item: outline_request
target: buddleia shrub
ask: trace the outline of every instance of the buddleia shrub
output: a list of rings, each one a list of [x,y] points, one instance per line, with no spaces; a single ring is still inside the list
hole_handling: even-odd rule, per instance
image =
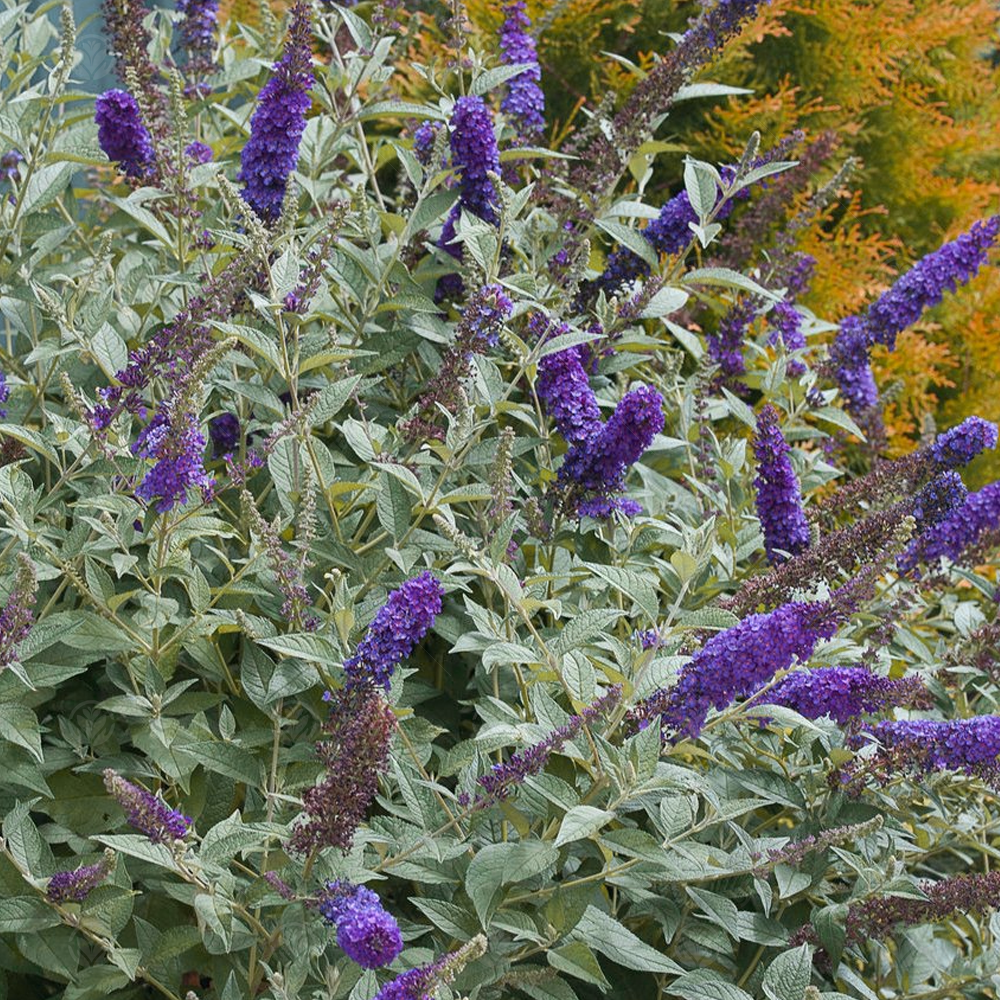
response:
[[[802,136],[745,136],[730,163],[686,162],[667,202],[645,194],[676,105],[720,93],[702,77],[762,5],[725,1],[697,11],[636,87],[552,149],[529,16],[509,3],[494,46],[472,46],[460,17],[393,4],[291,8],[219,29],[211,0],[155,12],[109,0],[102,17],[120,85],[95,97],[79,89],[74,19],[8,5],[0,19],[4,54],[0,428],[0,761],[2,765],[0,964],[6,996],[177,1000],[656,997],[981,996],[993,989],[998,957],[990,933],[1000,891],[991,868],[998,772],[996,547],[1000,516],[996,484],[969,492],[962,470],[997,447],[997,426],[974,416],[889,462],[870,358],[935,306],[991,264],[999,224],[989,217],[927,256],[885,293],[854,301],[831,322],[799,305],[820,265],[800,250],[795,235],[830,204],[844,175],[814,178]],[[415,20],[440,32],[447,60],[399,65]],[[433,96],[418,101],[395,86],[416,73]]]

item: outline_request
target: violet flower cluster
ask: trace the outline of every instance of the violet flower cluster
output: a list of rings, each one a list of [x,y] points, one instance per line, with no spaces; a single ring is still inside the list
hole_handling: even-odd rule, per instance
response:
[[[923,899],[894,895],[858,900],[849,903],[845,920],[845,943],[849,945],[884,939],[900,926],[912,926],[943,920],[955,915],[984,914],[1000,908],[1000,871],[949,876],[936,882],[922,882],[919,887],[925,895]],[[807,923],[794,934],[789,943],[793,947],[805,942],[818,943],[819,938],[813,924]]]
[[[280,214],[290,176],[298,162],[299,148],[311,102],[309,92],[313,86],[310,9],[305,0],[298,0],[292,11],[292,21],[283,56],[273,67],[273,75],[259,94],[257,107],[251,120],[251,134],[242,151],[239,178],[245,185],[243,198],[264,222],[274,222]]]
[[[220,458],[235,451],[240,439],[241,430],[239,420],[234,414],[226,412],[218,415],[209,421],[209,435],[213,450],[213,458]]]
[[[911,513],[916,522],[916,531],[922,532],[938,524],[963,506],[968,496],[968,491],[958,473],[954,471],[947,471],[936,477],[919,490],[913,498],[911,506]]]
[[[131,783],[111,769],[105,769],[104,774],[104,783],[107,790],[116,800],[124,811],[129,824],[142,833],[154,844],[170,844],[186,836],[191,820],[180,812],[171,808],[156,795]]]
[[[998,441],[998,426],[975,415],[967,418],[960,424],[939,435],[930,448],[931,457],[942,469],[954,469],[968,464],[982,452],[996,448]]]
[[[806,341],[802,326],[802,315],[791,302],[783,301],[775,304],[767,318],[772,330],[769,340],[773,347],[780,338],[787,352],[797,351],[806,347]],[[788,361],[787,372],[794,377],[804,374],[807,366],[799,359],[793,358]]]
[[[449,985],[467,964],[485,953],[487,942],[484,936],[478,935],[472,940],[453,952],[448,953],[426,965],[408,970],[384,985],[372,1000],[433,1000],[438,993],[438,986]]]
[[[109,160],[118,164],[125,175],[136,180],[145,180],[154,173],[155,153],[151,136],[143,122],[139,106],[134,97],[126,91],[113,89],[102,93],[95,101],[95,121],[98,127],[98,142]]]
[[[864,666],[832,666],[792,672],[768,690],[751,700],[748,704],[769,704],[788,707],[809,720],[828,716],[842,726],[854,725],[861,716],[882,712],[896,706],[930,708],[929,695],[920,678],[915,676],[897,679],[878,676]]]
[[[114,851],[106,850],[104,856],[95,864],[82,866],[72,871],[58,872],[51,877],[46,888],[46,897],[53,902],[82,902],[92,890],[106,879],[114,867],[115,858]]]
[[[326,923],[336,927],[338,946],[356,963],[366,969],[378,968],[391,964],[402,951],[403,941],[397,921],[383,907],[379,896],[368,888],[339,880],[326,883],[317,907]]]
[[[788,669],[795,661],[806,662],[820,640],[834,636],[842,613],[827,602],[789,602],[770,612],[750,615],[738,624],[711,637],[683,668],[674,687],[658,690],[631,709],[627,717],[636,729],[644,728],[658,716],[662,728],[672,730],[680,737],[696,738],[700,734],[711,707],[722,711],[740,697],[748,697],[769,681],[779,671]]]
[[[385,604],[379,610],[354,654],[343,663],[350,684],[369,684],[383,687],[388,690],[393,672],[398,664],[408,657],[430,629],[441,611],[444,593],[441,583],[428,571],[424,571],[389,594]]]
[[[527,139],[543,131],[545,126],[544,112],[545,98],[539,84],[541,74],[535,41],[530,32],[531,22],[526,12],[524,0],[514,0],[503,5],[504,20],[500,32],[500,44],[501,62],[507,65],[527,65],[525,69],[507,82],[507,91],[501,103],[501,108],[513,121],[522,139]]]
[[[167,512],[177,504],[185,504],[190,490],[197,489],[208,492],[215,483],[204,467],[203,458],[206,443],[195,414],[183,408],[175,413],[169,407],[169,412],[159,411],[140,433],[130,449],[135,456],[153,459],[154,463],[136,489],[136,496],[150,504],[154,503],[158,512]]]
[[[7,382],[6,374],[0,369],[0,404],[4,404],[9,400],[11,389]],[[7,415],[7,409],[0,405],[0,418],[5,418]]]
[[[833,774],[833,780],[847,790],[856,793],[862,788],[866,776],[870,775],[883,784],[898,776],[925,774],[942,771],[955,771],[978,777],[995,788],[1000,788],[1000,716],[984,715],[965,719],[945,720],[901,720],[883,721],[869,727],[850,739],[851,745],[859,749],[871,736],[878,742],[872,756],[857,756],[841,770]]]
[[[373,685],[349,683],[330,696],[331,710],[323,726],[324,738],[315,746],[325,774],[319,783],[303,794],[303,816],[293,829],[289,842],[290,849],[302,855],[328,847],[335,847],[346,853],[350,850],[356,830],[365,817],[378,789],[378,777],[387,767],[392,736],[396,727],[395,717],[382,695]]]
[[[626,394],[619,402],[610,418],[584,438],[578,439],[569,447],[559,472],[559,481],[572,499],[572,507],[578,515],[608,517],[615,509],[630,517],[639,511],[638,505],[619,496],[625,488],[624,479],[626,471],[640,458],[664,426],[663,398],[657,390],[648,386],[640,386]]]
[[[582,345],[577,345],[545,356],[539,361],[536,393],[561,434],[570,444],[588,439],[596,432],[602,422],[596,396],[589,383],[589,374],[584,365]]]
[[[963,503],[911,542],[899,560],[900,569],[905,573],[914,570],[919,563],[933,564],[945,558],[957,563],[986,536],[1000,528],[1000,480],[966,496]]]
[[[484,221],[494,225],[498,224],[499,198],[490,174],[500,174],[499,151],[494,133],[493,114],[485,102],[480,96],[463,96],[456,101],[450,122],[450,147],[453,167],[458,171],[460,178],[459,207]],[[453,233],[458,211],[454,211],[449,218]]]
[[[483,809],[506,798],[529,777],[538,774],[544,769],[552,754],[558,752],[582,730],[610,711],[620,701],[622,690],[620,685],[614,685],[579,714],[571,716],[567,722],[550,733],[538,743],[522,751],[515,753],[505,762],[494,764],[489,772],[479,778],[478,784],[482,790],[471,802],[465,795],[458,797],[461,805],[470,805],[474,809]]]
[[[29,634],[34,622],[33,610],[37,593],[37,581],[34,565],[25,553],[19,553],[17,559],[18,565],[14,575],[13,585],[0,612],[0,671],[17,661],[18,646]]]
[[[176,12],[181,15],[178,32],[181,45],[188,53],[188,68],[196,72],[206,72],[212,68],[215,45],[215,31],[217,23],[219,0],[176,0]]]
[[[790,450],[781,431],[778,410],[771,404],[766,404],[757,417],[757,432],[753,440],[753,447],[758,466],[754,483],[757,511],[764,534],[767,557],[772,565],[785,561],[788,557],[804,551],[810,544],[810,530],[802,505],[800,484],[790,461]]]
[[[869,351],[875,343],[894,350],[897,334],[918,320],[925,310],[939,304],[947,291],[953,292],[973,278],[984,263],[1000,232],[1000,214],[975,223],[969,231],[922,258],[870,307],[863,317],[850,317],[842,323],[831,347],[834,374],[850,412],[858,416],[878,404],[878,394],[870,368]]]

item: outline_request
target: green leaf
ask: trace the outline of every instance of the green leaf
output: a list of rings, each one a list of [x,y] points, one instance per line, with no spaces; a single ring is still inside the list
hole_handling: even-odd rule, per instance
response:
[[[491,917],[499,902],[503,886],[530,878],[544,871],[558,860],[558,851],[550,844],[539,841],[505,842],[487,845],[478,852],[470,864],[465,879],[466,891],[473,903],[483,929],[487,928]]]
[[[603,991],[607,990],[610,986],[601,969],[598,961],[593,952],[584,942],[576,940],[546,953],[547,962],[556,969],[595,985]]]
[[[327,666],[340,659],[338,650],[329,639],[310,633],[291,633],[270,638],[261,638],[256,640],[260,645],[286,656],[296,657]]]
[[[589,838],[615,817],[616,813],[585,805],[579,805],[570,809],[563,817],[558,834],[554,842],[556,847],[578,840]]]
[[[588,943],[594,949],[623,967],[639,971],[678,974],[683,972],[682,967],[645,942],[611,916],[590,904],[572,933]]]
[[[398,542],[405,534],[411,523],[411,504],[406,490],[399,479],[384,472],[379,474],[376,498],[376,507],[379,523]]]
[[[684,174],[685,190],[700,222],[703,226],[715,206],[719,195],[719,176],[714,167],[697,160],[689,158],[685,161]]]
[[[594,637],[605,632],[612,623],[622,616],[622,612],[612,609],[591,609],[582,612],[565,624],[549,647],[554,654],[559,655],[583,645]]]
[[[0,933],[11,933],[43,930],[61,923],[59,915],[38,896],[9,896],[0,898]]]
[[[810,984],[812,969],[812,948],[806,943],[796,948],[778,955],[769,965],[762,981],[762,989],[769,1000],[802,1000],[807,986]]]
[[[178,867],[170,850],[163,844],[152,844],[147,837],[133,834],[107,835],[97,835],[94,839],[120,853],[152,864],[158,867],[173,871]]]
[[[24,216],[45,207],[57,198],[67,186],[77,168],[71,163],[61,162],[42,166],[34,171],[21,197],[21,211]]]
[[[362,381],[362,376],[354,375],[325,386],[318,394],[318,398],[311,402],[309,409],[310,422],[314,428],[332,419],[345,405]]]
[[[658,255],[648,240],[637,231],[612,220],[604,219],[598,220],[597,225],[616,240],[634,253],[652,268],[656,269],[659,264]]]
[[[4,701],[0,706],[0,737],[26,749],[39,764],[44,761],[41,743],[41,737],[38,720],[34,712],[26,706]]]
[[[753,1000],[750,994],[722,978],[719,974],[708,970],[698,969],[684,974],[665,988],[668,995],[680,997],[684,1000]]]
[[[195,758],[207,770],[221,774],[252,786],[258,786],[263,783],[263,762],[242,747],[221,741],[206,740],[191,743],[175,745],[173,749],[177,753]]]

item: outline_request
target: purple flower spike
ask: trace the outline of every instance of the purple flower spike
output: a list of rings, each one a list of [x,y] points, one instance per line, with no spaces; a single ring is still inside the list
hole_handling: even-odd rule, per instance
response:
[[[144,428],[131,448],[134,455],[155,459],[155,463],[136,489],[136,495],[148,503],[156,502],[156,511],[165,512],[177,505],[186,503],[190,489],[208,490],[215,484],[203,466],[203,455],[206,444],[195,414],[183,411],[169,416],[160,413]]]
[[[940,303],[946,291],[954,292],[973,278],[987,258],[987,254],[1000,233],[1000,215],[975,223],[970,230],[921,259],[869,308],[866,319],[871,341],[883,344],[893,350],[897,334],[918,320],[924,311]]]
[[[0,404],[6,403],[9,399],[11,391],[6,379],[6,374],[0,370]],[[7,415],[7,410],[0,405],[0,418],[5,418]]]
[[[199,141],[194,141],[187,146],[184,153],[193,164],[203,164],[211,161],[213,157],[213,152],[210,146]]]
[[[213,458],[219,458],[234,451],[239,442],[241,429],[238,418],[230,413],[223,413],[209,420],[209,434],[213,448]]]
[[[50,878],[46,891],[47,898],[54,902],[81,902],[89,895],[90,891],[106,879],[114,866],[114,852],[107,850],[104,857],[98,862],[92,865],[82,866],[73,871],[58,872]]]
[[[1000,528],[1000,481],[988,485],[979,491],[968,495],[963,503],[929,530],[911,542],[899,559],[900,569],[905,572],[913,569],[919,562],[932,563],[944,558],[957,562],[987,534]]]
[[[827,715],[843,727],[864,715],[884,711],[893,706],[929,707],[929,695],[918,676],[895,680],[874,674],[865,667],[840,667],[835,666],[793,672],[751,702],[784,706],[792,709],[807,719],[817,719]]]
[[[589,377],[581,359],[581,352],[578,345],[546,356],[539,362],[536,392],[563,437],[570,443],[585,440],[592,436],[600,426],[600,412],[596,397],[589,383]]]
[[[869,359],[869,340],[866,326],[861,318],[854,316],[844,319],[830,347],[830,355],[834,365],[834,374],[846,407],[853,416],[857,417],[878,406],[879,397]]]
[[[179,26],[179,36],[181,44],[188,54],[190,69],[203,72],[212,69],[219,0],[176,0],[176,10],[182,17]]]
[[[522,138],[529,138],[543,131],[545,126],[544,112],[545,98],[539,84],[541,74],[535,41],[530,32],[530,19],[526,13],[524,0],[514,0],[503,5],[504,20],[500,33],[501,61],[507,65],[525,64],[529,67],[508,81],[506,94],[501,103],[502,110],[512,118]]]
[[[327,883],[319,903],[319,910],[326,922],[337,927],[337,944],[354,962],[367,969],[379,968],[391,964],[402,951],[403,943],[398,923],[383,907],[378,896],[370,889],[337,880]]]
[[[659,392],[651,387],[642,386],[626,394],[616,407],[615,411],[600,431],[588,439],[577,443],[567,453],[560,475],[564,480],[569,479],[585,489],[604,492],[620,490],[625,471],[639,459],[664,426],[663,399]]]
[[[953,469],[967,464],[983,451],[994,449],[998,441],[998,426],[977,416],[966,418],[962,423],[938,436],[931,448],[931,455],[935,462],[947,469]]]
[[[772,346],[780,338],[785,347],[790,352],[806,347],[805,336],[802,329],[802,314],[789,302],[778,302],[768,315],[768,319],[773,329],[772,335],[769,339]],[[787,370],[793,377],[803,374],[806,369],[802,361],[793,359],[788,362]]]
[[[138,104],[131,94],[122,90],[112,89],[100,95],[95,103],[95,120],[98,127],[98,142],[110,161],[116,162],[127,176],[140,180],[146,178],[152,171],[155,155],[151,137],[143,122]]]
[[[788,669],[796,660],[806,662],[820,640],[830,638],[836,631],[841,615],[832,605],[821,602],[791,602],[765,614],[752,614],[736,625],[713,636],[682,670],[676,684],[671,688],[657,691],[630,711],[629,718],[636,728],[645,728],[653,718],[660,716],[662,726],[671,728],[680,736],[697,738],[711,709],[724,710],[738,697],[747,697],[769,681],[778,671]]]
[[[176,810],[171,809],[157,796],[129,782],[110,768],[104,771],[105,786],[122,808],[130,825],[141,832],[153,843],[169,844],[186,836],[191,820]]]
[[[311,102],[309,91],[313,87],[310,8],[301,0],[292,9],[292,23],[283,56],[273,67],[273,75],[259,94],[257,108],[251,120],[251,134],[242,152],[239,179],[246,185],[242,197],[264,222],[274,222],[280,214],[286,191],[288,179],[298,162],[300,144]]]
[[[917,531],[923,531],[943,521],[964,504],[968,496],[968,491],[958,473],[954,471],[948,471],[938,476],[917,492],[913,499],[911,511],[917,523]]]
[[[388,691],[392,674],[396,666],[409,656],[430,629],[442,609],[443,589],[439,581],[427,570],[389,594],[387,600],[371,623],[354,656],[345,661],[344,668],[351,683],[381,685]]]
[[[480,96],[463,96],[456,101],[450,123],[451,127],[450,142],[453,166],[459,171],[461,188],[459,203],[462,209],[491,224],[498,224],[498,197],[489,173],[500,174],[499,152],[494,134],[492,112]]]
[[[760,413],[757,420],[757,433],[752,444],[758,464],[758,473],[754,481],[757,510],[764,534],[767,557],[772,565],[782,562],[790,555],[796,555],[808,548],[810,541],[810,529],[802,507],[800,486],[789,457],[789,448],[780,429],[778,410],[768,403]]]
[[[37,579],[34,566],[28,556],[20,552],[17,558],[18,566],[14,576],[13,585],[0,612],[0,671],[18,659],[17,647],[29,634],[34,623],[33,608],[36,602],[37,588]]]
[[[840,775],[841,782],[856,792],[865,772],[884,783],[899,774],[923,774],[939,771],[957,771],[976,776],[995,787],[1000,787],[1000,716],[985,715],[966,719],[946,720],[912,720],[882,721],[852,738],[851,742],[856,748],[864,744],[866,735],[874,736],[879,745],[872,757],[856,757]]]
[[[482,955],[486,949],[486,938],[480,935],[455,951],[444,955],[426,965],[406,971],[383,986],[372,1000],[433,1000],[438,992],[438,986],[450,983],[467,963]]]
[[[331,711],[323,727],[324,739],[317,744],[317,752],[326,769],[323,779],[303,795],[304,815],[293,831],[289,843],[291,850],[302,854],[328,847],[337,847],[345,853],[350,850],[356,829],[364,819],[378,789],[378,777],[387,765],[392,736],[395,730],[395,718],[380,692],[371,684],[349,684],[330,696]]]

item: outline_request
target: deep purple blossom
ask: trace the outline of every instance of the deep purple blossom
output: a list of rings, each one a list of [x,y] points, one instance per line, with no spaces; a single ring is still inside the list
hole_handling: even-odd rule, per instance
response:
[[[894,720],[878,722],[851,739],[852,746],[861,747],[869,735],[878,742],[873,756],[856,756],[839,775],[840,782],[856,789],[867,773],[883,783],[900,774],[923,774],[938,771],[956,771],[979,777],[995,787],[1000,787],[1000,716],[984,715],[965,719],[945,720]]]
[[[323,727],[324,737],[315,747],[324,767],[323,779],[303,795],[303,816],[292,831],[289,847],[297,853],[304,854],[327,847],[337,847],[345,853],[350,850],[356,829],[364,819],[377,791],[379,776],[387,766],[391,742],[396,725],[395,718],[380,691],[370,684],[348,684],[330,696],[331,711]]]
[[[958,473],[952,470],[941,474],[922,487],[912,499],[911,512],[916,521],[917,531],[923,531],[939,523],[961,507],[968,497],[968,491]]]
[[[939,435],[931,446],[931,455],[934,461],[946,469],[954,469],[967,464],[984,451],[994,449],[998,441],[998,428],[996,424],[976,416],[972,416],[965,419],[958,425]]]
[[[489,174],[500,174],[499,152],[494,133],[492,112],[480,96],[463,96],[456,101],[450,122],[450,144],[453,167],[459,172],[460,182],[459,207],[484,221],[496,225],[499,221],[497,210],[499,206],[498,196]]]
[[[789,707],[809,720],[828,716],[842,726],[852,723],[860,716],[883,711],[894,706],[929,707],[929,695],[919,677],[908,677],[897,680],[880,676],[861,666],[842,667],[832,666],[792,672],[771,688],[754,699],[750,704],[768,704]]]
[[[188,52],[189,68],[202,72],[212,68],[219,0],[176,0],[176,12],[181,15],[178,32],[180,44]]]
[[[428,632],[442,609],[443,589],[439,581],[427,570],[392,591],[370,625],[355,654],[344,662],[344,669],[352,683],[380,685],[388,690],[392,674],[396,666],[409,655]]]
[[[768,319],[773,331],[768,341],[773,345],[779,338],[789,352],[799,350],[807,346],[802,326],[802,315],[790,302],[784,301],[776,304],[768,315]],[[806,370],[803,362],[798,359],[790,359],[787,368],[790,375],[795,376],[803,374]]]
[[[903,571],[911,571],[919,562],[933,563],[945,557],[956,562],[986,534],[1000,528],[1000,481],[989,484],[978,492],[969,494],[962,505],[913,541],[900,558],[899,565]]]
[[[80,867],[72,871],[58,872],[51,877],[46,888],[46,897],[53,902],[81,902],[89,895],[90,891],[106,879],[114,865],[114,853],[108,849],[100,861],[94,864]]]
[[[499,340],[499,334],[513,310],[513,303],[502,287],[496,283],[485,285],[472,296],[463,313],[463,321],[459,330],[460,336],[467,326],[472,336],[468,349],[475,353],[482,353],[483,347],[495,347]]]
[[[155,463],[136,489],[136,495],[148,503],[156,502],[157,512],[166,512],[178,504],[186,504],[191,489],[209,490],[215,482],[204,469],[203,458],[206,443],[196,416],[191,412],[181,408],[175,413],[158,412],[141,432],[131,448],[133,455],[154,459]]]
[[[105,787],[121,806],[130,825],[141,832],[153,843],[169,844],[186,836],[191,820],[179,811],[172,809],[156,795],[129,782],[110,768],[104,771]]]
[[[386,966],[396,959],[402,950],[403,942],[398,923],[383,907],[379,896],[368,888],[337,880],[327,883],[319,901],[319,910],[326,922],[337,927],[337,944],[351,959],[364,968],[371,969]]]
[[[145,178],[151,173],[155,159],[155,153],[151,137],[142,119],[138,103],[129,92],[113,89],[105,92],[97,98],[95,106],[95,120],[98,127],[98,141],[108,159],[118,164],[123,173],[130,177],[140,180]]]
[[[431,166],[431,159],[435,145],[437,136],[443,126],[441,122],[432,120],[425,120],[413,131],[413,151],[420,164],[426,168]]]
[[[805,550],[810,544],[810,530],[802,505],[800,484],[790,461],[790,450],[781,431],[778,410],[771,404],[767,404],[757,417],[757,433],[752,442],[759,469],[754,481],[757,510],[765,540],[765,548],[769,562],[776,564]]]
[[[746,368],[743,352],[743,346],[750,327],[757,315],[757,309],[752,299],[747,297],[734,304],[719,320],[716,331],[707,337],[708,352],[713,361],[718,365],[724,378],[732,378],[743,374]]]
[[[663,399],[658,391],[648,386],[642,386],[629,392],[621,399],[612,415],[599,431],[587,439],[574,444],[566,454],[559,476],[587,490],[603,492],[621,490],[624,472],[638,460],[664,426]]]
[[[6,374],[0,369],[0,404],[6,403],[9,399],[11,390],[7,382]],[[0,406],[0,418],[5,418],[7,415],[7,409]]]
[[[577,517],[589,517],[600,520],[606,520],[616,513],[620,513],[627,518],[631,518],[641,513],[643,509],[641,504],[626,497],[618,496],[596,496],[583,499],[577,503],[575,512]]]
[[[570,443],[589,439],[599,429],[601,422],[599,406],[582,361],[578,345],[544,356],[538,366],[537,394],[562,436]]]
[[[956,914],[966,920],[969,914],[985,914],[1000,907],[1000,870],[987,872],[953,875],[935,882],[923,881],[919,886],[925,898],[899,895],[890,895],[856,899],[849,902],[844,920],[845,943],[849,945],[884,939],[900,926],[914,926],[947,919]],[[795,946],[807,942],[819,945],[820,939],[813,924],[805,923],[795,933],[788,944]]]
[[[868,331],[863,319],[855,315],[843,320],[830,347],[830,355],[834,369],[834,377],[838,385],[846,407],[851,414],[857,417],[878,406],[879,400],[878,391],[870,365],[869,352],[870,343]]]
[[[559,751],[583,729],[605,714],[617,704],[621,696],[621,685],[615,685],[579,714],[571,716],[565,724],[552,731],[538,743],[515,753],[505,762],[494,764],[489,771],[478,779],[478,784],[482,790],[471,804],[474,809],[482,809],[506,798],[529,777],[541,773],[553,754]]]
[[[10,182],[20,179],[19,166],[23,161],[23,156],[19,151],[12,149],[0,156],[0,180]]]
[[[13,583],[0,613],[0,671],[17,660],[17,647],[29,634],[34,623],[33,608],[36,600],[37,588],[37,579],[33,563],[25,553],[19,553],[17,559],[18,565],[14,575]]]
[[[831,604],[820,602],[791,602],[765,614],[752,614],[736,625],[711,637],[682,669],[675,686],[655,692],[630,710],[629,719],[637,728],[643,728],[658,715],[662,726],[673,730],[679,735],[694,738],[699,735],[711,708],[726,709],[736,698],[749,696],[770,680],[778,671],[788,669],[796,661],[807,662],[819,640],[830,638],[836,631],[841,615]]]
[[[530,32],[530,20],[526,12],[524,0],[514,0],[503,5],[504,20],[500,32],[501,62],[507,65],[525,64],[528,68],[507,81],[507,92],[501,103],[502,110],[511,117],[522,138],[528,138],[543,131],[545,126],[544,112],[545,104],[544,94],[539,85],[541,74],[535,41]]]
[[[264,222],[274,222],[280,214],[289,177],[298,163],[299,147],[311,101],[309,92],[314,82],[312,71],[310,7],[300,0],[292,9],[292,22],[282,58],[273,66],[273,75],[259,94],[257,107],[251,120],[251,134],[242,151],[239,179],[246,185],[242,197]]]
[[[946,291],[954,292],[977,274],[1000,233],[1000,214],[975,223],[969,231],[922,258],[870,307],[865,318],[871,343],[880,343],[893,350],[897,334],[918,320],[924,311],[940,303]]]
[[[209,421],[209,434],[213,448],[213,458],[219,458],[234,451],[239,442],[241,429],[238,418],[233,414],[228,412],[220,414]]]
[[[426,965],[406,971],[384,985],[372,1000],[433,1000],[438,993],[438,986],[450,984],[467,963],[482,955],[486,949],[486,939],[481,934],[454,952],[446,954]]]
[[[214,155],[211,147],[204,143],[199,141],[194,141],[185,148],[185,154],[192,163],[196,164],[203,164],[211,161]]]

